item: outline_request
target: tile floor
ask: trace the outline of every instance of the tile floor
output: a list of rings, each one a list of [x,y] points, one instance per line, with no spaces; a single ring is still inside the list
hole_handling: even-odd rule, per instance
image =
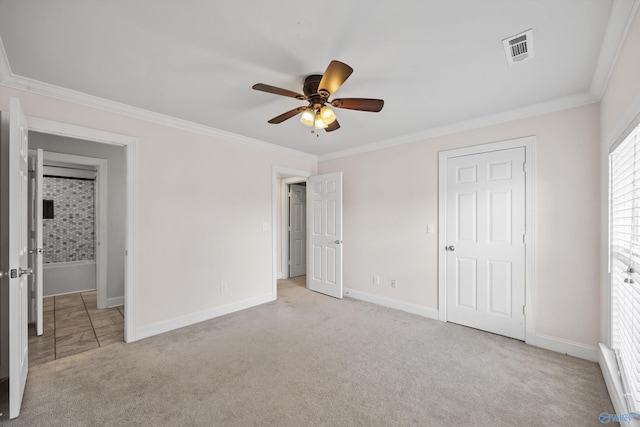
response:
[[[43,298],[43,333],[40,337],[36,336],[34,325],[30,325],[29,334],[29,366],[35,366],[53,360],[117,342],[123,341],[124,331],[124,307],[119,307],[97,310],[96,291]]]

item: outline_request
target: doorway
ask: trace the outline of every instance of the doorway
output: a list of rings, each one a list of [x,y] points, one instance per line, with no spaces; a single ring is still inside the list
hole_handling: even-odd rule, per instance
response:
[[[38,233],[32,233],[30,249],[34,274],[30,276],[31,292],[29,339],[29,364],[32,366],[124,340],[124,297],[108,299],[107,272],[113,283],[123,282],[124,271],[117,271],[110,267],[108,256],[109,249],[124,259],[124,247],[118,252],[108,245],[108,235],[116,245],[123,233],[124,212],[109,208],[109,182],[107,172],[109,162],[105,159],[46,151],[41,148],[102,155],[109,158],[114,170],[123,169],[125,152],[119,147],[94,147],[89,141],[70,140],[61,137],[30,132],[32,166],[30,230],[44,230],[37,239]],[[124,183],[112,178],[118,194],[126,190]],[[108,230],[109,213],[114,217]],[[37,210],[38,205],[45,205],[47,209]],[[41,256],[41,264],[35,260]]]
[[[306,224],[307,220],[306,209],[306,181],[301,183],[289,184],[288,199],[288,205],[289,219],[287,228],[288,232],[289,258],[288,261],[288,277],[291,278],[306,275],[306,262],[307,228]]]
[[[535,137],[519,139],[441,152],[439,168],[439,319],[522,340],[534,335],[535,302],[531,275],[533,262],[533,215],[534,209],[533,172]]]
[[[282,167],[274,166],[272,170],[272,220],[273,242],[273,271],[272,286],[273,300],[277,299],[277,291],[278,279],[285,279],[289,278],[290,245],[289,222],[290,224],[289,199],[290,185],[305,183],[307,179],[312,173],[308,171],[294,169]],[[306,227],[306,213],[304,217]]]
[[[66,124],[38,118],[28,117],[29,128],[30,133],[61,137],[75,142],[82,141],[87,146],[91,146],[98,149],[107,147],[116,148],[122,152],[123,157],[121,162],[109,162],[109,177],[119,176],[123,179],[124,187],[120,192],[118,197],[111,198],[110,207],[117,203],[124,214],[119,228],[124,232],[116,239],[109,234],[109,243],[107,251],[118,247],[122,248],[121,256],[117,256],[121,265],[115,268],[124,273],[118,282],[119,290],[111,294],[111,283],[105,305],[114,307],[124,304],[124,342],[132,342],[136,340],[136,294],[135,290],[137,273],[136,232],[136,207],[137,195],[136,191],[137,163],[137,139],[133,137]],[[117,186],[109,185],[109,191],[115,191]],[[88,154],[91,157],[101,158],[106,156]],[[114,216],[109,215],[109,221],[113,220]],[[87,154],[76,151],[77,155]],[[115,164],[120,164],[119,168],[114,168]],[[97,295],[98,302],[102,299]]]
[[[296,170],[274,166],[272,170],[272,219],[273,241],[272,252],[273,256],[272,299],[277,300],[277,286],[278,278],[283,277],[285,269],[279,270],[284,260],[289,258],[282,255],[286,244],[282,244],[283,239],[279,238],[284,233],[282,224],[286,209],[278,209],[282,205],[278,199],[286,180],[293,178],[302,181],[308,181],[307,196],[307,222],[309,226],[307,233],[307,264],[306,287],[311,290],[342,299],[343,293],[342,259],[343,175],[341,171],[312,177],[310,172]],[[269,230],[269,224],[265,223],[264,229]]]

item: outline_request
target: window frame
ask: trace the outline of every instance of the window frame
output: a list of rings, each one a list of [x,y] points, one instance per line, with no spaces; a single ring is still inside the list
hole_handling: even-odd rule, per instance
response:
[[[608,235],[609,311],[608,315],[609,327],[609,347],[615,351],[617,367],[624,390],[625,401],[630,411],[636,412],[640,411],[640,355],[633,353],[634,342],[640,341],[640,326],[634,326],[640,322],[640,314],[633,312],[635,296],[640,296],[640,240],[640,115],[638,115],[625,130],[615,143],[611,145],[608,158],[609,173],[608,222]],[[630,215],[627,219],[628,223],[623,226],[614,224],[622,217],[616,215],[618,210],[614,211],[614,206],[621,202],[621,198],[616,198],[616,194],[623,187],[614,187],[620,183],[613,180],[621,176],[615,168],[625,162],[624,160],[616,162],[616,156],[633,154],[633,159],[623,158],[628,163],[623,171],[630,171],[631,176],[625,185],[630,185],[629,194]],[[624,319],[632,325],[626,340],[622,339],[619,326],[618,310],[621,286],[633,286],[623,292],[627,295],[626,302],[630,309],[630,319]],[[627,254],[615,250],[621,240],[616,240],[616,234],[621,232],[617,227],[627,227],[629,232],[629,249]],[[624,271],[619,264],[632,268],[632,272]],[[631,143],[631,149],[624,146]],[[618,150],[625,150],[621,154]],[[637,249],[634,253],[634,245]]]

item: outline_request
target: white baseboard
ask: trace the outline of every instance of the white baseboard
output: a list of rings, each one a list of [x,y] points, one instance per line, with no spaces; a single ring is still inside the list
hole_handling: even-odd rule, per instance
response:
[[[595,362],[599,362],[598,351],[595,347],[555,337],[539,334],[537,334],[531,338],[527,336],[526,343],[534,346],[580,358]]]
[[[428,318],[438,320],[438,310],[431,308],[418,305],[373,294],[348,288],[344,288],[344,295],[351,298],[368,302],[390,308],[396,309]]]
[[[59,296],[68,295],[85,292],[92,292],[97,290],[94,287],[93,289],[77,290],[72,291],[70,292],[66,292],[55,294],[47,295],[43,295],[43,298]]]
[[[532,337],[527,338],[526,343],[535,346],[595,362],[599,362],[598,349],[584,344],[558,338],[541,334],[537,334]],[[429,318],[435,320],[439,320],[439,313],[437,309],[426,307],[365,292],[349,288],[344,288],[344,296],[403,311]]]
[[[107,307],[110,308],[114,307],[123,306],[125,301],[124,300],[124,296],[119,296],[121,297],[116,297],[108,298],[107,301]]]
[[[272,294],[268,294],[261,297],[246,300],[224,306],[198,312],[178,317],[146,326],[141,327],[137,329],[136,340],[142,339],[183,327],[242,310],[270,302],[276,300],[276,295]]]

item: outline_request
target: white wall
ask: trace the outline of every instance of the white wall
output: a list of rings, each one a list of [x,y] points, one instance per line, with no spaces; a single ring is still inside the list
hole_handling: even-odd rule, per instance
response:
[[[158,330],[156,326],[179,319],[198,319],[197,313],[213,313],[215,309],[272,295],[272,231],[263,231],[262,223],[272,221],[272,165],[301,170],[316,171],[316,158],[254,147],[227,139],[200,134],[0,86],[0,110],[7,111],[10,96],[18,96],[27,115],[134,137],[138,138],[137,229],[137,329]],[[220,282],[228,283],[228,292],[220,293]]]
[[[118,298],[124,296],[125,231],[126,223],[126,156],[125,149],[121,147],[36,132],[29,132],[29,145],[32,149],[41,148],[45,151],[105,159],[107,160],[107,176],[108,180],[107,203],[107,298]]]
[[[618,139],[629,124],[640,112],[640,54],[640,12],[636,12],[614,66],[600,104],[601,110],[601,131],[600,135],[601,145],[601,226],[600,230],[601,250],[601,319],[600,330],[601,342],[609,344],[609,299],[608,250],[608,155],[611,145]]]
[[[427,223],[437,224],[438,206],[438,151],[535,135],[537,139],[536,212],[536,333],[595,347],[599,338],[599,258],[598,231],[600,222],[599,195],[599,109],[597,104],[586,106],[381,150],[320,162],[319,173],[344,171],[344,286],[357,290],[433,309],[438,309],[437,234],[426,234]],[[373,273],[381,276],[381,286],[372,285]],[[390,278],[398,279],[398,289],[390,288]]]

